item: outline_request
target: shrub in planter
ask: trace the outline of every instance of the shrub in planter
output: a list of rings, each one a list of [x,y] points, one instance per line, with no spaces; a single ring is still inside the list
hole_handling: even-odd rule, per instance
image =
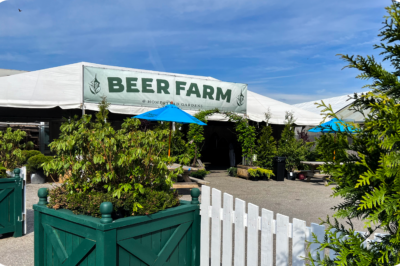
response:
[[[105,194],[116,199],[129,195],[132,204],[130,212],[120,211],[124,216],[143,214],[143,200],[147,199],[146,191],[154,191],[170,195],[161,201],[161,210],[172,206],[168,203],[173,197],[179,205],[177,194],[169,189],[179,174],[183,173],[182,167],[170,172],[166,166],[176,161],[176,157],[167,157],[169,130],[139,131],[140,120],[136,119],[126,119],[120,130],[114,130],[107,121],[108,105],[104,98],[94,122],[89,114],[79,118],[71,119],[62,124],[60,138],[53,141],[49,146],[56,155],[52,161],[46,163],[44,168],[47,173],[53,173],[58,175],[71,174],[63,187],[70,195],[79,194],[79,200],[90,201],[93,195]],[[51,201],[56,203],[62,199],[57,198],[58,193],[50,193]],[[63,204],[61,208],[75,210],[72,204]],[[90,213],[81,209],[80,212],[90,214]],[[189,162],[181,160],[182,165]],[[57,204],[50,206],[58,208]]]
[[[210,174],[210,172],[205,170],[198,170],[198,171],[190,173],[190,176],[195,178],[199,178],[203,179],[207,174]]]
[[[20,165],[23,158],[21,149],[23,149],[32,143],[22,143],[26,136],[26,131],[17,130],[13,131],[11,128],[7,128],[4,132],[0,130],[0,165],[9,170],[16,168]],[[6,173],[3,169],[3,175]]]
[[[21,162],[22,164],[26,164],[29,159],[30,158],[34,156],[42,154],[40,151],[36,150],[22,150],[22,158]]]
[[[230,176],[236,177],[237,175],[237,168],[235,167],[231,167],[227,169],[229,177]]]
[[[27,162],[27,171],[31,173],[31,183],[38,184],[45,183],[46,181],[46,177],[43,171],[43,164],[48,162],[52,160],[54,158],[51,156],[46,156],[40,153],[40,154],[30,157]]]
[[[143,263],[150,265],[156,263],[180,266],[199,265],[200,221],[198,197],[200,193],[198,189],[191,190],[192,202],[179,201],[179,195],[171,189],[173,179],[183,172],[182,167],[172,172],[166,167],[177,158],[167,156],[164,151],[168,148],[169,130],[152,131],[148,129],[144,132],[139,130],[140,121],[136,119],[126,119],[120,130],[114,130],[106,120],[108,111],[107,104],[103,98],[97,118],[93,123],[89,115],[67,121],[62,125],[60,138],[51,143],[50,147],[56,155],[53,160],[45,164],[45,171],[64,175],[68,170],[72,174],[61,187],[50,190],[50,203],[47,205],[47,189],[39,189],[40,202],[34,206],[35,214],[35,265],[139,265]],[[57,236],[65,236],[62,241],[49,241],[49,239],[62,239]]]
[[[271,170],[261,168],[257,168],[255,169],[248,169],[249,175],[254,179],[258,180],[260,178],[265,178],[270,179],[271,176],[274,176],[273,171]]]
[[[286,118],[284,131],[283,129],[282,133],[281,138],[278,143],[278,156],[286,157],[285,166],[286,170],[290,173],[300,166],[300,161],[306,160],[307,156],[310,152],[311,146],[312,143],[308,143],[299,138],[299,140],[295,138],[294,128],[294,124],[295,120],[293,113],[287,111],[285,117]]]

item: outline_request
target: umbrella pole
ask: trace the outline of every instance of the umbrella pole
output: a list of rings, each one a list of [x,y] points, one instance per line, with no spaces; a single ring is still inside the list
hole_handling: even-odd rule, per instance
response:
[[[171,142],[171,138],[172,126],[172,122],[170,122],[170,127],[169,140],[169,144],[168,157],[170,157]]]

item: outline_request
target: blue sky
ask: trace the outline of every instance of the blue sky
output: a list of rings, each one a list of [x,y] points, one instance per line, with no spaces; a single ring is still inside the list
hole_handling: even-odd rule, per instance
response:
[[[224,81],[247,83],[250,90],[291,104],[365,91],[362,87],[366,82],[355,79],[357,70],[341,70],[345,63],[335,55],[340,53],[378,56],[380,50],[373,50],[373,44],[379,41],[378,34],[386,11],[384,7],[392,3],[388,0],[338,0],[332,1],[310,0],[270,0],[266,1],[258,0],[130,0],[98,1],[76,0],[9,0],[0,3],[0,68],[26,70],[35,70],[84,61],[95,63],[195,75],[211,76]]]

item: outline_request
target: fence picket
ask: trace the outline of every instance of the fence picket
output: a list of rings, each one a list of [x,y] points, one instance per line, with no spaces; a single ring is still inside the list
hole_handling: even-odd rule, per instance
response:
[[[315,234],[319,242],[323,242],[325,233],[325,226],[314,223],[311,223],[311,233],[312,233],[310,236],[311,239],[308,241],[312,241],[313,239],[313,234]],[[318,250],[319,246],[318,244],[314,243],[310,245],[310,250],[312,258],[316,259],[318,257],[318,253],[322,259],[323,255],[324,257],[324,253]]]
[[[234,260],[234,266],[244,266],[245,264],[245,201],[244,201],[237,198],[235,200],[235,237]]]
[[[333,260],[337,256],[335,251],[331,249],[329,251],[329,258]],[[342,233],[338,232],[337,233],[335,227],[334,229],[333,227],[330,231],[333,233],[335,233],[336,231],[336,238],[337,236],[338,238],[341,234]]]
[[[292,266],[301,266],[305,265],[304,259],[305,255],[305,240],[306,232],[305,234],[306,226],[306,222],[301,220],[293,218],[293,226],[292,247]]]
[[[288,261],[289,253],[289,240],[288,233],[289,217],[284,215],[278,214],[277,213],[276,222],[277,226],[276,239],[276,265],[279,266],[285,266],[289,264],[289,259]]]
[[[273,264],[273,212],[265,209],[262,209],[261,228],[261,266],[272,266]]]
[[[224,193],[223,206],[223,237],[222,260],[222,266],[232,266],[232,235],[233,213],[233,198],[230,194]]]
[[[210,196],[210,187],[206,186],[202,186],[201,208],[201,242],[200,246],[201,250],[200,254],[200,265],[203,266],[209,266],[209,239],[210,225],[209,227],[210,220],[209,216]]]
[[[247,245],[247,266],[257,266],[258,264],[258,223],[259,211],[259,207],[253,204],[249,203],[248,206],[248,216]]]
[[[221,243],[221,222],[220,218],[221,204],[221,192],[213,187],[212,192],[212,215],[211,242],[211,266],[220,266],[220,257],[221,251],[220,253]]]
[[[202,185],[201,220],[201,235],[200,266],[207,266],[221,266],[221,242],[222,244],[222,266],[257,266],[259,258],[258,254],[261,249],[261,266],[273,266],[274,255],[276,258],[276,266],[288,265],[290,260],[293,266],[305,266],[304,258],[308,255],[305,252],[306,241],[313,241],[312,234],[316,235],[318,240],[322,242],[325,234],[325,226],[312,223],[310,227],[306,227],[305,221],[293,218],[293,223],[289,223],[289,217],[278,213],[275,221],[273,218],[273,212],[265,209],[261,209],[261,217],[259,217],[259,207],[250,203],[248,205],[248,212],[246,215],[246,202],[237,198],[235,200],[235,211],[233,211],[233,197],[225,192],[223,196],[223,203],[221,200],[221,191],[214,188],[210,192],[210,187]],[[310,244],[311,257],[316,258],[318,254],[324,255],[324,251],[318,251],[319,244]],[[292,238],[292,253],[291,259],[289,256],[289,238]],[[329,257],[333,259],[337,256],[333,250],[329,250]],[[273,234],[276,234],[276,248],[275,253],[273,248],[274,244]],[[258,230],[261,230],[261,246],[259,246],[259,234]],[[379,241],[380,234],[375,234],[375,240]],[[246,239],[247,241],[247,264],[246,261]],[[221,219],[223,224],[223,232],[221,232]],[[233,240],[233,225],[234,223],[234,243]],[[210,241],[211,243],[211,259],[210,256]],[[212,206],[209,202],[212,197]],[[246,226],[247,228],[247,239],[246,236]],[[211,219],[211,229],[210,226],[210,217]]]

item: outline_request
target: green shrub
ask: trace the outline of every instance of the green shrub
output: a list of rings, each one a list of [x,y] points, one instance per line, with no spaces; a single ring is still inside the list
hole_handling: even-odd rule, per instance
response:
[[[132,201],[129,205],[130,213],[137,214],[143,214],[151,210],[152,202],[147,202],[149,196],[147,192],[157,193],[157,195],[164,195],[164,198],[157,196],[159,200],[157,210],[173,206],[167,202],[172,198],[176,198],[176,193],[170,189],[179,174],[183,173],[182,167],[170,172],[167,166],[175,162],[176,156],[168,157],[167,152],[168,148],[169,130],[139,131],[140,121],[137,119],[126,119],[119,130],[115,130],[107,121],[108,109],[109,105],[104,98],[99,106],[99,111],[96,115],[97,120],[92,121],[91,115],[85,115],[79,118],[72,118],[62,124],[60,138],[53,141],[49,146],[56,155],[53,160],[45,164],[44,171],[58,176],[67,174],[71,175],[65,183],[65,190],[74,197],[87,199],[85,195],[103,195],[101,199],[116,199],[110,202],[117,202],[121,199],[128,201],[122,197],[127,197]],[[51,200],[54,202],[58,201],[57,194],[51,194]],[[188,164],[189,160],[181,159],[180,164]],[[68,205],[63,205],[62,208],[68,208]],[[148,203],[149,207],[145,207]]]
[[[258,168],[254,169],[248,169],[249,176],[255,179],[264,178],[270,179],[271,176],[274,176],[273,171],[268,169]]]
[[[21,162],[22,164],[26,164],[29,159],[30,158],[34,156],[42,154],[40,151],[36,150],[22,150],[22,158]]]
[[[273,166],[273,159],[277,154],[277,144],[273,136],[272,135],[272,127],[270,126],[264,126],[261,131],[260,136],[257,141],[257,160],[256,164],[259,166],[266,168],[272,168]]]
[[[27,162],[27,171],[30,172],[35,172],[43,169],[43,164],[51,161],[54,158],[51,156],[46,156],[42,154],[39,152],[40,154],[30,157]]]
[[[334,220],[326,218],[326,236],[319,241],[315,236],[312,242],[318,244],[322,254],[320,258],[311,258],[311,254],[307,257],[312,265],[381,266],[391,266],[400,264],[400,163],[400,107],[399,103],[400,89],[399,77],[400,61],[399,45],[400,37],[400,3],[393,0],[391,5],[386,8],[387,14],[380,33],[380,42],[373,47],[380,49],[380,53],[383,57],[382,61],[376,61],[375,56],[367,56],[341,55],[350,68],[354,68],[360,71],[358,78],[371,81],[370,85],[365,85],[371,92],[351,97],[354,101],[351,106],[351,110],[356,110],[366,118],[363,125],[347,122],[345,126],[353,127],[359,131],[356,135],[349,132],[340,132],[336,134],[325,134],[321,136],[318,144],[324,164],[320,167],[324,172],[329,173],[336,184],[332,196],[340,198],[340,202],[332,208],[336,211]],[[331,107],[321,102],[322,112],[331,117],[337,117]],[[365,235],[357,232],[353,226],[354,221],[363,222]],[[382,232],[386,235],[377,241],[366,243],[374,234]],[[337,253],[334,259],[324,255],[325,247]],[[346,220],[347,224],[343,224],[335,219]],[[354,153],[346,153],[347,149]],[[383,69],[386,65],[390,69]],[[352,142],[347,141],[351,137]]]
[[[103,202],[110,202],[113,204],[114,212],[114,218],[119,218],[137,215],[149,215],[165,209],[179,205],[179,196],[176,191],[172,192],[152,190],[150,187],[145,188],[143,194],[138,194],[132,191],[127,192],[123,191],[120,198],[113,197],[111,193],[104,193],[96,191],[81,193],[68,193],[65,183],[61,187],[57,187],[52,189],[49,194],[50,200],[48,206],[49,208],[58,209],[68,209],[77,214],[89,215],[95,217],[101,217],[100,208],[100,204]],[[137,211],[132,211],[135,204],[140,204],[142,208],[137,208]]]
[[[205,170],[197,170],[199,171],[192,172],[191,171],[190,176],[195,178],[199,178],[203,179],[207,174],[210,174],[210,172]]]
[[[7,128],[6,131],[0,131],[0,164],[7,169],[12,170],[20,165],[22,160],[22,153],[21,149],[22,149],[30,145],[30,143],[23,144],[23,141],[26,136],[26,132],[19,130],[12,130],[11,128]]]
[[[227,169],[229,177],[230,176],[236,177],[237,175],[237,168],[235,167],[231,167]]]

